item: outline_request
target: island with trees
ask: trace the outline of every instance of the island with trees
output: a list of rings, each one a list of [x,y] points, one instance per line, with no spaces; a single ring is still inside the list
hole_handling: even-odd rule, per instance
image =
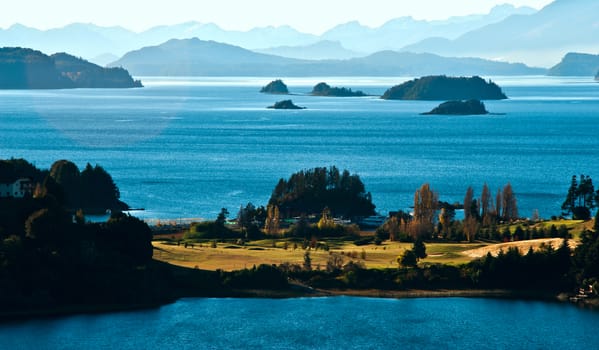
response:
[[[312,91],[310,94],[314,96],[319,96],[342,97],[361,97],[368,96],[363,92],[359,90],[353,92],[351,88],[340,87],[342,88],[336,87],[330,87],[326,82],[321,82],[314,86]]]
[[[500,87],[491,81],[486,81],[478,76],[466,77],[430,76],[414,79],[395,86],[389,89],[382,95],[381,99],[394,100],[446,100],[498,100],[507,99],[507,97],[502,91]]]
[[[306,109],[306,107],[303,107],[295,105],[292,100],[283,100],[277,102],[273,105],[267,107],[267,108],[272,109],[286,109],[297,110]]]
[[[466,101],[449,101],[442,103],[438,106],[431,110],[430,112],[422,113],[424,115],[484,115],[489,113],[486,109],[484,103],[478,100],[468,100]]]
[[[278,297],[348,295],[396,297],[417,296],[463,296],[553,299],[560,294],[564,299],[591,306],[599,307],[599,214],[590,222],[587,214],[599,205],[599,195],[588,176],[573,177],[563,208],[582,220],[542,220],[537,214],[525,219],[519,214],[516,194],[510,183],[498,188],[495,197],[485,183],[478,198],[471,186],[466,190],[463,202],[451,204],[441,201],[439,193],[427,182],[414,192],[413,213],[401,211],[390,213],[383,225],[371,232],[356,225],[360,218],[375,214],[375,205],[359,176],[333,166],[302,170],[276,183],[267,206],[257,207],[250,203],[240,208],[235,219],[231,220],[227,208],[222,208],[215,220],[195,223],[164,234],[158,226],[151,227],[137,218],[115,211],[106,222],[89,222],[82,210],[72,210],[86,201],[81,196],[96,196],[88,183],[104,183],[112,199],[117,198],[118,189],[103,169],[89,165],[81,172],[69,160],[56,161],[50,170],[39,170],[23,159],[0,160],[0,190],[11,184],[14,179],[28,179],[32,185],[25,195],[0,194],[0,319],[80,312],[108,311],[157,305],[188,296],[219,297]],[[454,213],[463,207],[464,217],[458,219]]]
[[[262,93],[273,94],[285,94],[283,95],[289,94],[289,91],[287,86],[282,80],[278,79],[273,81],[272,81],[265,86],[261,88],[260,92]]]
[[[111,68],[104,68],[79,58],[63,53],[59,53],[49,56],[33,49],[13,47],[0,48],[0,89],[59,89],[82,88],[127,88],[142,87],[141,81],[133,79],[125,69],[119,67]]]

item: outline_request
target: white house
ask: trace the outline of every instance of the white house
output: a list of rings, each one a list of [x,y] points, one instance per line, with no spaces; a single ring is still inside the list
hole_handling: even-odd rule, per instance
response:
[[[20,178],[15,181],[11,183],[0,183],[0,198],[24,198],[24,197],[32,194],[33,190],[33,184],[31,179],[27,178]]]

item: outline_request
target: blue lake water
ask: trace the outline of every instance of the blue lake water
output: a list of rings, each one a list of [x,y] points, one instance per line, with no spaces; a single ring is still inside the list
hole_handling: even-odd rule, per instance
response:
[[[524,349],[596,349],[599,345],[599,313],[564,304],[524,301],[455,298],[415,299],[374,299],[347,297],[272,300],[268,299],[185,299],[158,309],[108,314],[75,316],[0,324],[0,347],[4,349],[263,349]]]
[[[251,203],[265,205],[277,180],[301,169],[333,165],[360,174],[380,213],[411,206],[414,190],[428,181],[444,201],[462,201],[467,187],[473,185],[477,196],[485,182],[495,191],[509,181],[514,187],[522,216],[530,216],[535,208],[544,217],[557,215],[573,174],[587,174],[599,179],[599,85],[590,79],[533,77],[493,77],[511,99],[486,102],[487,109],[500,115],[454,117],[418,115],[433,108],[439,102],[421,101],[385,101],[375,98],[333,98],[304,96],[316,82],[322,81],[378,94],[407,78],[319,78],[285,79],[295,96],[291,96],[295,103],[309,108],[301,111],[266,110],[267,106],[285,97],[260,94],[257,89],[270,80],[265,78],[233,78],[181,79],[143,78],[146,88],[124,90],[0,91],[0,158],[23,157],[45,169],[58,159],[70,159],[83,168],[87,162],[104,166],[113,176],[125,201],[133,207],[147,209],[135,214],[147,218],[214,218],[222,206],[235,213],[241,204]]]

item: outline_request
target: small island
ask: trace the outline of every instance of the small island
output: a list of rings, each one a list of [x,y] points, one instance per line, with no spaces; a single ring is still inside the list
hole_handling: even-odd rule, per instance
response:
[[[453,101],[449,101],[442,103],[429,112],[423,113],[421,115],[484,115],[489,113],[486,109],[484,103],[478,100],[471,100],[463,101],[455,100]]]
[[[306,109],[306,107],[303,107],[295,105],[292,101],[293,100],[283,100],[277,102],[273,105],[272,106],[268,106],[267,108],[272,109],[288,109],[295,110],[302,109]]]
[[[381,98],[388,100],[474,100],[498,100],[507,99],[507,96],[502,92],[501,88],[491,81],[487,81],[477,76],[469,77],[427,76],[417,79],[411,80],[399,85],[394,86],[386,91]]]
[[[260,91],[261,93],[274,94],[289,94],[288,88],[282,80],[278,79],[273,81],[272,81],[268,84],[266,86],[262,87]]]
[[[322,82],[316,85],[315,85],[310,95],[317,96],[321,96],[344,97],[361,97],[368,96],[364,92],[360,91],[354,91],[350,88],[346,88],[332,87],[325,83],[326,82]]]
[[[27,48],[19,48],[5,47],[0,49],[0,89],[60,89],[83,88],[127,88],[142,87],[141,81],[132,79],[127,70],[119,67],[111,68],[104,68],[77,57],[64,53],[59,53],[49,56],[39,51]]]

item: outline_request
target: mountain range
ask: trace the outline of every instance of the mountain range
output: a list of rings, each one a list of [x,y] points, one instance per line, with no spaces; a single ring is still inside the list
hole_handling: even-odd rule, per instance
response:
[[[501,21],[468,32],[454,39],[443,38],[439,37],[426,39],[418,43],[406,46],[402,50],[412,52],[424,52],[452,56],[471,56],[510,61],[525,62],[529,64],[549,67],[553,65],[568,52],[599,52],[599,0],[556,0],[535,13],[510,16]]]
[[[147,47],[127,53],[119,60],[109,65],[115,67],[124,67],[136,76],[408,76],[438,74],[467,75],[513,75],[544,74],[546,69],[532,68],[522,64],[513,64],[473,58],[449,58],[431,54],[417,54],[404,52],[382,51],[365,57],[342,60],[323,60],[317,61],[288,58],[254,52],[237,46],[193,38],[195,39],[173,39],[161,45]]]
[[[477,57],[506,62],[523,62],[532,66],[552,67],[568,52],[599,53],[599,0],[556,0],[538,11],[531,8],[508,5],[495,6],[488,14],[453,17],[440,21],[427,21],[406,17],[395,18],[376,28],[367,27],[355,21],[341,24],[319,35],[303,33],[288,26],[254,28],[247,31],[226,30],[213,23],[188,22],[174,25],[157,26],[142,32],[134,32],[121,27],[103,27],[91,24],[76,23],[50,30],[40,30],[16,24],[7,29],[0,29],[0,44],[4,46],[32,47],[48,53],[65,51],[102,65],[113,62],[128,52],[142,48],[159,45],[171,39],[186,39],[193,38],[230,44],[263,53],[304,60],[337,59],[348,59],[368,56],[376,52],[389,50],[419,53],[431,53],[448,57]]]
[[[377,28],[366,27],[355,21],[339,25],[320,35],[302,33],[288,26],[254,28],[248,31],[225,30],[212,23],[189,22],[173,25],[158,26],[139,33],[134,32],[121,27],[103,27],[92,24],[74,23],[61,28],[46,30],[40,30],[16,24],[6,29],[0,29],[0,43],[4,46],[34,47],[44,52],[60,52],[65,51],[102,65],[113,61],[127,52],[147,46],[157,45],[172,39],[184,39],[196,37],[200,39],[221,42],[263,52],[304,59],[337,59],[368,55],[377,51],[390,49],[397,50],[404,46],[432,36],[452,39],[467,32],[501,20],[515,14],[530,14],[536,11],[531,8],[523,7],[517,8],[510,5],[503,5],[493,8],[488,14],[454,17],[441,21],[416,20],[410,17],[403,17],[391,20]]]

